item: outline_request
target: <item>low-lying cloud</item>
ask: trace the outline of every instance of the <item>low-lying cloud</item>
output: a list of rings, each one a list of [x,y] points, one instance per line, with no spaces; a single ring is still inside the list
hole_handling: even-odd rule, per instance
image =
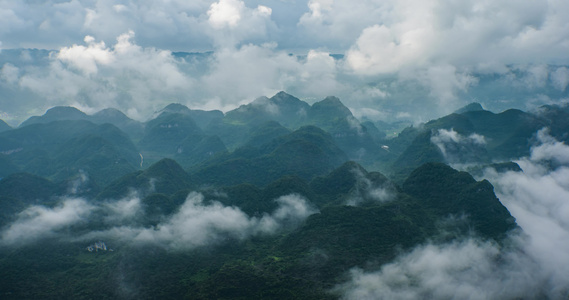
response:
[[[62,199],[60,204],[52,208],[41,206],[32,206],[20,213],[15,221],[4,228],[0,245],[7,246],[18,246],[35,243],[47,238],[57,238],[63,241],[72,241],[118,239],[125,243],[158,245],[170,249],[190,249],[203,246],[217,244],[227,240],[241,240],[254,236],[272,235],[282,229],[296,227],[310,215],[319,212],[303,197],[296,194],[285,195],[275,199],[278,206],[273,213],[257,217],[250,217],[239,208],[234,206],[227,206],[215,201],[206,201],[202,193],[192,192],[175,213],[170,216],[164,216],[157,225],[144,227],[141,223],[145,213],[139,197],[134,193],[123,199],[115,201],[108,201],[94,205],[83,199],[74,198]],[[91,221],[100,226],[104,226],[104,229],[96,230],[88,227]],[[85,225],[74,234],[72,228],[78,224]]]
[[[365,272],[360,269],[353,269],[350,274],[352,280],[337,289],[342,290],[344,299],[471,299],[515,299],[519,298],[530,299],[538,297],[542,284],[532,271],[537,269],[534,263],[522,253],[503,255],[499,247],[495,244],[469,239],[465,241],[442,245],[436,245],[430,244],[418,247],[409,253],[399,257],[393,262],[383,266],[379,272]]]
[[[146,228],[129,226],[112,228],[101,232],[93,232],[85,237],[92,239],[107,237],[130,241],[134,243],[159,245],[171,249],[188,249],[220,243],[227,240],[242,240],[252,236],[273,234],[284,227],[297,225],[310,215],[318,212],[301,196],[293,194],[280,197],[275,200],[279,206],[272,214],[266,214],[259,218],[249,216],[237,207],[231,206],[225,206],[218,202],[214,201],[206,203],[204,197],[201,193],[191,192],[177,213],[155,226]]]
[[[569,206],[569,161],[564,159],[569,153],[569,146],[557,141],[543,130],[538,133],[539,144],[532,148],[531,156],[517,161],[524,172],[508,172],[499,174],[489,168],[484,175],[494,185],[497,196],[515,218],[524,232],[513,232],[504,245],[499,245],[491,241],[482,241],[474,237],[445,244],[428,243],[400,256],[377,271],[366,271],[356,268],[351,271],[350,280],[336,289],[344,299],[556,299],[565,299],[569,291]],[[558,165],[552,166],[549,161],[558,161]]]
[[[61,231],[71,226],[84,221],[95,208],[83,199],[75,198],[63,200],[60,204],[52,208],[38,205],[34,205],[29,207],[17,215],[17,220],[5,228],[1,233],[0,245],[19,245],[32,243],[43,238],[56,236]]]

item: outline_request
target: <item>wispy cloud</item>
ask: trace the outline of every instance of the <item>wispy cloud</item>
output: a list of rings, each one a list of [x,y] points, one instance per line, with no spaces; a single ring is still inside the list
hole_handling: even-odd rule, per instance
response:
[[[64,199],[59,205],[52,208],[37,205],[31,206],[18,214],[16,221],[5,228],[1,233],[1,245],[21,245],[35,242],[40,239],[55,236],[58,232],[78,223],[85,222],[86,218],[94,210],[94,206],[90,205],[84,199],[74,198]]]
[[[93,204],[84,199],[72,198],[63,198],[56,207],[31,206],[20,213],[15,221],[4,228],[1,233],[0,246],[18,246],[36,243],[48,238],[57,238],[62,241],[76,241],[106,239],[119,239],[124,243],[157,245],[172,249],[190,249],[203,246],[217,244],[227,240],[241,240],[254,236],[270,235],[284,229],[297,226],[310,215],[319,212],[303,197],[296,194],[286,195],[275,199],[278,206],[273,213],[257,217],[250,217],[239,208],[234,206],[225,206],[215,201],[206,201],[201,193],[191,192],[186,200],[172,216],[164,216],[156,226],[145,227],[142,223],[145,209],[135,192],[123,199]],[[73,226],[82,225],[80,230],[74,231]],[[98,229],[89,228],[90,224],[97,224]]]

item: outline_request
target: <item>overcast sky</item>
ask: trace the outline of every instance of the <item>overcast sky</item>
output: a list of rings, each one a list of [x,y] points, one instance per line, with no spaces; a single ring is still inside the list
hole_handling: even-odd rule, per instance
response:
[[[569,2],[565,0],[463,0],[360,0],[259,0],[253,1],[231,0],[160,0],[22,1],[0,0],[0,49],[33,48],[55,50],[41,69],[24,54],[16,60],[3,59],[0,68],[0,111],[1,117],[15,122],[31,114],[42,113],[52,105],[73,105],[91,112],[110,105],[141,119],[164,104],[178,102],[193,107],[228,110],[262,95],[269,96],[283,89],[311,103],[328,95],[337,95],[358,115],[367,115],[381,119],[396,112],[402,116],[425,111],[424,107],[430,107],[431,115],[419,116],[425,118],[447,113],[476,99],[491,109],[497,103],[515,103],[507,94],[491,97],[478,91],[487,84],[481,76],[497,74],[507,79],[505,91],[512,87],[537,88],[524,94],[524,104],[517,102],[513,106],[528,106],[526,102],[560,102],[567,97],[566,88],[569,81],[569,70],[563,66],[569,64]],[[215,55],[200,67],[194,62],[174,60],[170,51],[214,51]],[[330,53],[346,55],[343,59],[333,60]],[[299,59],[289,53],[308,56]],[[546,88],[555,92],[551,94],[539,89]]]

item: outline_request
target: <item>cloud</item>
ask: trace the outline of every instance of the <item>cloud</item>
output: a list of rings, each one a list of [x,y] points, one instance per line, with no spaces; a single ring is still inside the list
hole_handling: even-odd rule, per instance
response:
[[[486,152],[485,148],[486,140],[484,136],[474,133],[473,133],[468,136],[464,136],[460,134],[453,129],[449,130],[444,129],[440,129],[431,134],[430,141],[439,148],[445,159],[449,163],[465,163],[480,162]]]
[[[530,160],[534,162],[549,160],[562,165],[569,165],[569,147],[562,142],[557,141],[553,137],[549,135],[549,128],[543,128],[537,132],[537,139],[540,144],[533,147],[532,146]]]
[[[539,144],[532,148],[531,156],[515,161],[522,167],[523,172],[496,173],[494,169],[488,169],[484,176],[491,181],[500,200],[515,218],[523,233],[515,232],[500,246],[491,241],[484,241],[471,237],[445,244],[427,243],[399,256],[392,262],[383,266],[378,271],[364,271],[358,268],[352,269],[347,282],[336,287],[335,291],[341,294],[344,299],[493,299],[564,299],[569,292],[569,285],[566,279],[569,275],[569,163],[566,159],[569,152],[569,147],[548,135],[545,129],[538,133]],[[545,161],[553,161],[560,163],[554,169]]]
[[[28,244],[47,237],[55,236],[58,231],[69,227],[84,221],[94,208],[83,199],[77,198],[64,199],[59,205],[52,208],[38,205],[31,206],[19,213],[15,222],[5,228],[1,233],[1,244],[6,246]]]
[[[184,204],[180,207],[179,211],[166,221],[153,228],[136,229],[130,228],[117,228],[119,235],[129,235],[133,242],[159,244],[174,249],[190,249],[202,246],[216,244],[228,239],[242,240],[254,235],[272,234],[288,225],[296,225],[310,215],[318,212],[309,205],[303,197],[296,195],[289,195],[280,197],[275,201],[280,205],[271,215],[265,215],[261,218],[250,217],[238,208],[225,206],[218,202],[213,201],[208,204],[204,204],[204,195],[192,191],[188,196]]]
[[[71,47],[65,47],[59,50],[57,57],[60,61],[68,63],[72,66],[88,75],[95,73],[97,73],[98,69],[97,64],[108,65],[114,62],[114,58],[110,50],[106,47],[104,42],[96,43],[94,37],[90,36],[86,36],[84,40],[87,45],[87,47],[80,45],[74,45]]]
[[[501,254],[498,246],[488,242],[484,243],[469,239],[465,241],[442,245],[429,244],[418,247],[409,253],[398,257],[394,262],[383,266],[378,272],[367,273],[359,269],[350,270],[351,281],[337,288],[343,295],[343,299],[495,299],[536,298],[538,294],[542,283],[539,279],[532,277],[536,274],[531,272],[535,265],[526,257],[521,254],[517,257]],[[510,268],[509,264],[513,264],[514,268]]]
[[[120,223],[126,221],[134,221],[143,214],[143,209],[141,203],[141,201],[136,192],[131,192],[128,196],[122,199],[116,201],[112,201],[106,202],[102,204],[102,209],[105,214],[105,222],[112,224]]]
[[[354,73],[368,76],[394,74],[401,80],[412,80],[427,88],[432,97],[440,100],[440,109],[444,111],[444,106],[455,105],[459,100],[459,95],[478,83],[475,70],[481,71],[491,66],[492,72],[502,72],[511,65],[532,65],[527,72],[535,76],[528,77],[532,88],[542,87],[548,73],[541,66],[554,61],[558,64],[568,64],[567,57],[562,54],[568,52],[569,43],[565,42],[560,43],[559,39],[567,41],[569,37],[569,29],[562,25],[558,9],[568,9],[567,4],[560,1],[526,1],[511,3],[507,1],[498,3],[490,1],[467,1],[455,2],[443,0],[430,0],[428,1],[385,1],[374,4],[367,4],[367,10],[373,14],[382,15],[375,22],[367,25],[346,52],[346,67]],[[544,49],[543,44],[547,49],[546,54],[537,49]],[[343,19],[336,16],[335,21]]]
[[[219,29],[226,27],[236,27],[242,17],[242,11],[244,10],[245,6],[244,2],[237,0],[221,0],[211,4],[210,8],[207,12],[209,18],[208,19],[209,22],[214,28]]]
[[[314,207],[310,205],[305,198],[297,194],[292,194],[288,195],[282,196],[275,200],[279,205],[273,213],[269,215],[264,215],[255,226],[258,227],[253,231],[267,234],[272,234],[285,227],[297,226],[309,216],[318,212]]]
[[[466,104],[467,99],[484,98],[487,109],[528,108],[525,104],[536,105],[536,98],[547,98],[547,103],[556,103],[566,96],[569,35],[563,12],[569,8],[565,1],[465,1],[431,0],[379,1],[315,0],[288,2],[277,1],[207,0],[114,1],[108,0],[70,1],[64,2],[52,0],[40,2],[0,2],[0,11],[11,23],[0,27],[0,38],[5,48],[39,48],[56,49],[49,59],[38,59],[34,63],[10,60],[2,75],[0,103],[6,112],[24,119],[56,105],[72,105],[93,111],[110,106],[123,110],[131,117],[143,120],[168,103],[177,102],[196,108],[229,110],[260,96],[271,96],[282,89],[310,102],[335,94],[352,109],[385,110],[390,122],[401,111],[419,114],[416,119],[429,119],[451,112]],[[169,51],[204,51],[215,50],[212,56],[182,58]],[[500,74],[500,80],[487,82],[492,74]],[[346,54],[333,58],[329,53]],[[120,53],[121,45],[130,51]],[[515,94],[520,87],[525,93]],[[15,103],[12,98],[25,99]],[[50,67],[41,66],[47,60]]]
[[[275,234],[281,230],[298,226],[309,216],[318,212],[304,197],[296,194],[285,195],[274,200],[278,205],[274,212],[258,217],[250,217],[239,208],[234,206],[225,206],[215,201],[206,201],[201,193],[191,192],[176,213],[168,217],[164,216],[156,226],[144,227],[141,222],[145,213],[140,199],[134,191],[127,197],[114,201],[110,200],[96,204],[92,204],[82,198],[63,198],[58,205],[52,208],[43,206],[31,206],[19,213],[17,219],[1,230],[0,246],[18,246],[35,243],[47,238],[58,238],[62,241],[84,241],[118,239],[124,243],[159,245],[171,249],[192,249],[198,247],[218,244],[228,240],[242,240],[250,237]],[[78,232],[69,229],[82,224]],[[97,230],[91,227],[97,225]]]
[[[569,83],[569,70],[565,67],[558,67],[555,71],[550,74],[550,78],[554,86],[554,87],[563,92],[564,92],[566,88]]]
[[[350,171],[354,176],[356,180],[355,189],[351,193],[347,199],[346,204],[352,206],[357,206],[365,203],[366,202],[377,202],[381,203],[390,201],[395,199],[396,192],[395,187],[388,182],[386,182],[379,184],[374,182],[359,169],[355,168]]]
[[[30,68],[25,71],[19,79],[19,86],[24,89],[29,89],[48,101],[43,109],[56,105],[72,105],[94,111],[109,107],[115,107],[123,110],[132,117],[139,118],[159,108],[164,102],[158,101],[154,104],[155,99],[175,99],[182,93],[192,88],[193,82],[191,78],[181,70],[180,63],[175,60],[170,51],[159,50],[152,48],[143,48],[133,43],[134,32],[130,31],[119,36],[113,46],[109,47],[103,42],[96,42],[94,38],[90,36],[85,37],[86,46],[78,45],[63,48],[51,56],[51,60],[48,68],[39,70]]]
[[[53,208],[42,206],[31,206],[19,213],[17,219],[2,230],[0,246],[20,246],[39,242],[47,238],[58,238],[62,241],[84,241],[118,239],[123,243],[146,244],[157,245],[172,249],[192,249],[198,247],[217,244],[227,240],[241,240],[254,236],[275,234],[281,230],[297,226],[309,216],[318,212],[304,197],[296,194],[285,195],[274,200],[279,205],[272,214],[265,214],[261,217],[250,217],[237,207],[224,205],[215,201],[206,201],[201,193],[191,192],[175,214],[168,217],[164,216],[156,226],[144,227],[141,223],[144,212],[140,199],[135,192],[120,200],[90,204],[87,200],[78,198],[63,198],[59,204]],[[75,232],[69,229],[82,224],[80,231]],[[88,228],[96,225],[98,229]]]
[[[10,84],[17,84],[17,82],[19,78],[19,68],[9,63],[7,63],[3,65],[3,66],[0,70],[0,78]]]

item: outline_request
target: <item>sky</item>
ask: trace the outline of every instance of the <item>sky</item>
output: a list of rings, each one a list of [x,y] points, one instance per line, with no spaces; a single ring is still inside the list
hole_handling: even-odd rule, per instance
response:
[[[73,1],[22,1],[0,0],[0,118],[15,126],[31,115],[42,115],[48,108],[58,105],[72,105],[90,114],[107,107],[118,108],[134,119],[144,120],[168,103],[177,102],[192,108],[230,110],[261,96],[272,96],[282,89],[312,104],[330,95],[338,96],[356,116],[388,121],[404,119],[422,122],[451,112],[471,102],[480,101],[485,108],[498,111],[511,107],[530,109],[542,104],[567,102],[569,78],[569,24],[566,20],[569,3],[563,0],[456,1],[452,0],[364,0],[355,2],[344,0],[230,0],[208,1],[203,0],[113,1],[109,0]],[[209,56],[178,57],[172,53],[213,51]],[[9,49],[47,49],[51,52],[13,51]]]

